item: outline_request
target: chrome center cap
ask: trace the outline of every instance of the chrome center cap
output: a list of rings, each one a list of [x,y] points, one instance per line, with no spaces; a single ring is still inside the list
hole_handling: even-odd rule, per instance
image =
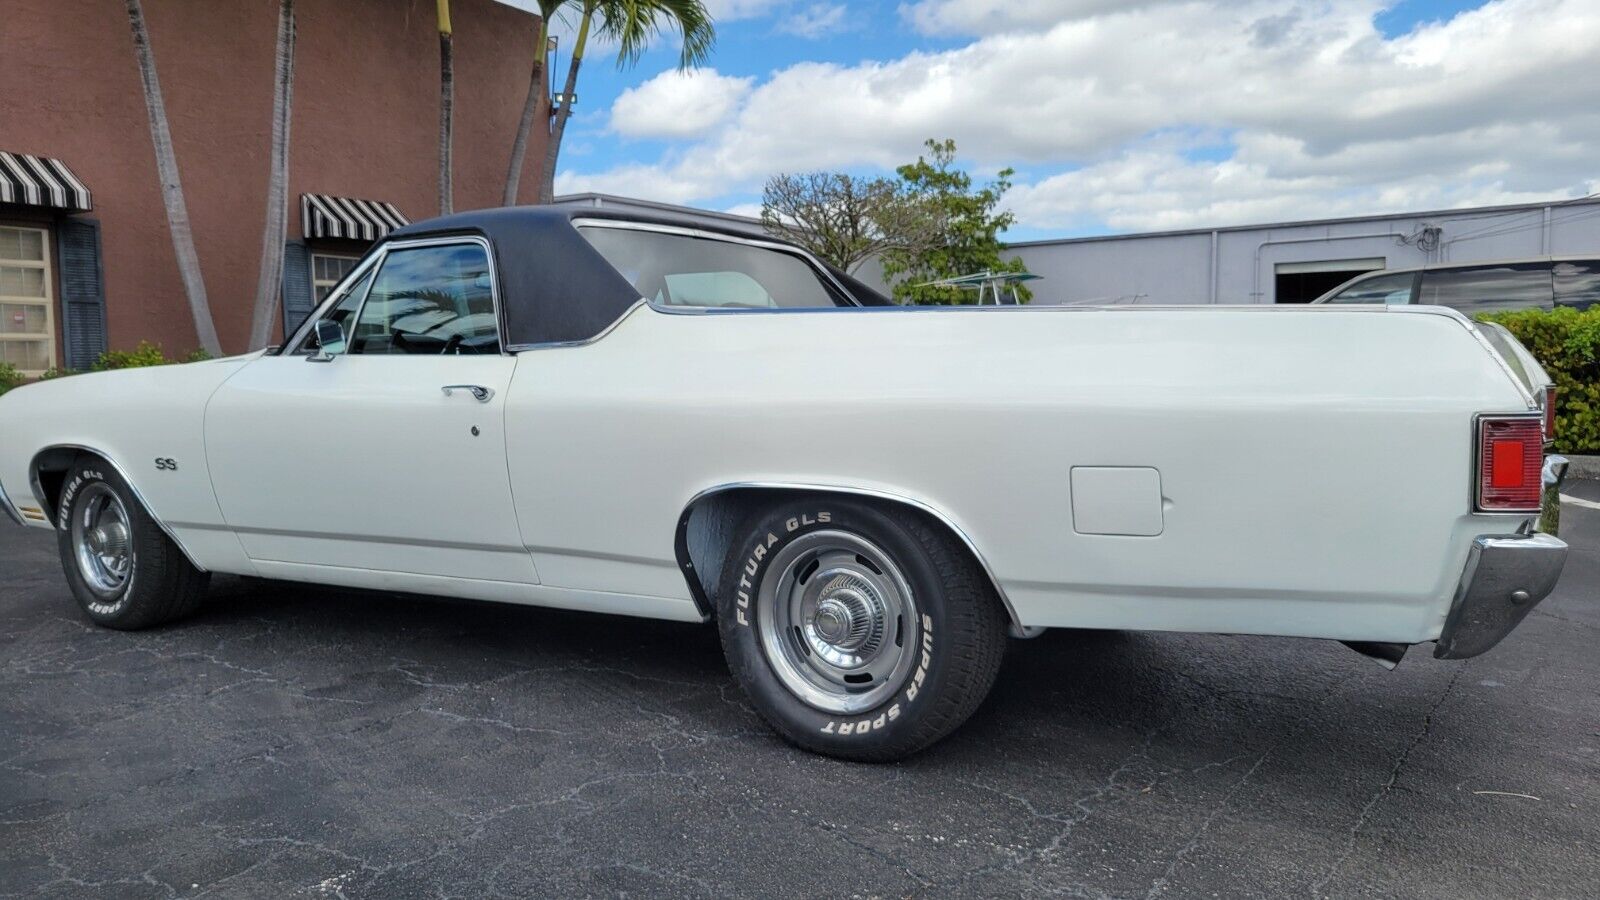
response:
[[[865,664],[881,646],[885,629],[883,605],[870,584],[855,573],[841,572],[824,582],[809,621],[808,636],[814,650],[831,664],[846,668],[853,668]]]
[[[817,633],[824,641],[837,646],[849,637],[853,620],[852,612],[842,601],[830,597],[820,603],[813,620]]]
[[[94,528],[87,536],[91,546],[96,552],[114,556],[119,555],[126,549],[128,535],[126,528],[120,523],[113,523]]]

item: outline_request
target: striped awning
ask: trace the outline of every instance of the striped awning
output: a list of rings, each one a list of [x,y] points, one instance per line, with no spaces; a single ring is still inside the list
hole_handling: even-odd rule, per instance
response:
[[[56,159],[25,154],[0,151],[0,203],[6,203],[50,207],[74,211],[87,211],[92,208],[90,191],[65,164]]]
[[[306,239],[335,238],[377,241],[393,230],[409,224],[409,220],[393,205],[387,202],[340,197],[318,194],[301,194],[301,205],[303,234]]]

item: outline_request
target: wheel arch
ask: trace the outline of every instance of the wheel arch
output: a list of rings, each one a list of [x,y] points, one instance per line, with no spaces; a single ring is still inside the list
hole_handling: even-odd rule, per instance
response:
[[[956,538],[980,568],[1000,600],[1014,636],[1036,633],[1023,626],[1003,587],[974,540],[943,511],[919,499],[884,490],[845,486],[782,482],[730,482],[700,490],[685,506],[679,518],[674,543],[675,556],[698,610],[707,621],[713,617],[715,605],[711,597],[720,574],[739,537],[735,531],[747,516],[781,498],[802,495],[830,495],[860,499],[915,512]]]
[[[52,529],[56,529],[58,518],[57,504],[62,484],[75,459],[82,454],[93,455],[109,466],[128,487],[144,511],[173,543],[196,570],[206,572],[205,568],[199,565],[180,539],[162,518],[158,515],[127,471],[112,455],[99,448],[75,443],[59,443],[47,446],[35,453],[29,464],[30,485]]]

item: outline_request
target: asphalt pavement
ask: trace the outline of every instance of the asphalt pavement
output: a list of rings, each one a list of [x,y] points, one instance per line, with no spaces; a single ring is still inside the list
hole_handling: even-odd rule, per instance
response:
[[[945,742],[901,765],[843,764],[793,750],[766,731],[730,681],[712,628],[224,578],[198,618],[160,630],[128,635],[86,625],[69,598],[50,533],[0,529],[0,895],[32,897],[949,896],[1051,894],[1084,897],[1596,897],[1600,886],[1600,508],[1566,506],[1562,534],[1575,548],[1557,592],[1494,652],[1466,662],[1438,662],[1421,646],[1391,673],[1330,642],[1245,637],[1060,631],[1013,644],[994,692],[972,721]],[[1572,496],[1600,502],[1600,483],[1570,484]]]

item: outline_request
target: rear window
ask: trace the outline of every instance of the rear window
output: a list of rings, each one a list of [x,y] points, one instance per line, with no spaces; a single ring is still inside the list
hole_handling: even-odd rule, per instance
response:
[[[1553,269],[1553,284],[1556,304],[1581,309],[1587,309],[1600,299],[1600,261],[1569,261],[1556,263]]]
[[[1418,303],[1453,307],[1469,314],[1505,309],[1536,307],[1550,308],[1552,301],[1551,273],[1549,264],[1533,263],[1424,271]]]
[[[855,305],[824,279],[820,272],[801,256],[778,249],[730,240],[721,240],[664,232],[585,225],[579,231],[643,296],[658,306],[731,309],[826,308]]]

